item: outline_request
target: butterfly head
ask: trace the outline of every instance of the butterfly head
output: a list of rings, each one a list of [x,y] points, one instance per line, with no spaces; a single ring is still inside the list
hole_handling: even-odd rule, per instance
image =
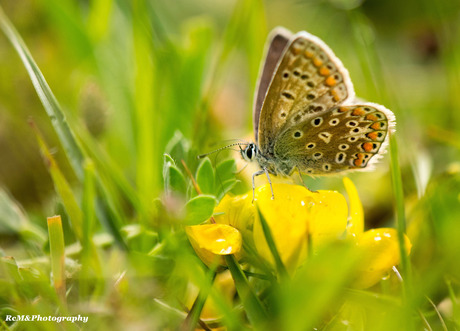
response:
[[[240,152],[242,156],[242,157],[245,161],[250,162],[254,161],[256,159],[259,152],[257,145],[254,143],[250,143],[243,149],[242,147]]]

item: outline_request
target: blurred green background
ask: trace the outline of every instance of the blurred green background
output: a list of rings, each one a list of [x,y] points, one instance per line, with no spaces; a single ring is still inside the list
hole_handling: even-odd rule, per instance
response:
[[[135,56],[136,39],[131,14],[132,4],[121,1],[25,1],[4,1],[4,9],[22,36],[70,120],[84,126],[93,135],[129,178],[135,183],[137,123],[135,107],[147,107],[137,104],[136,97],[143,93],[151,94],[149,119],[155,144],[154,159],[160,159],[166,143],[177,128],[194,141],[197,152],[208,152],[210,143],[218,144],[221,140],[252,136],[251,108],[254,87],[266,34],[275,26],[284,26],[292,31],[305,30],[322,38],[342,60],[350,72],[358,96],[370,101],[384,104],[396,114],[402,163],[411,163],[417,172],[404,177],[407,190],[415,190],[414,185],[425,185],[432,171],[443,172],[456,157],[456,134],[460,119],[458,110],[459,8],[457,1],[268,1],[264,2],[206,1],[150,1],[139,19],[139,28],[151,38],[151,63],[139,63]],[[0,180],[26,208],[40,209],[52,193],[52,185],[41,160],[33,135],[27,123],[28,118],[33,118],[51,141],[61,166],[65,168],[65,159],[45,114],[20,60],[3,36],[1,42],[1,149]],[[144,92],[137,90],[136,70],[155,70],[150,86],[143,86]],[[231,20],[237,21],[233,26],[227,27]]]
[[[157,224],[158,219],[172,217],[161,213],[151,219],[153,201],[163,193],[163,154],[172,138],[179,132],[191,146],[185,160],[193,173],[198,163],[195,156],[225,144],[223,140],[252,137],[252,100],[265,40],[269,31],[276,26],[283,26],[294,32],[304,30],[318,36],[330,46],[349,71],[358,97],[384,105],[395,113],[397,121],[396,131],[408,232],[414,246],[411,258],[414,265],[415,285],[421,297],[426,294],[438,305],[458,295],[460,270],[460,175],[460,2],[456,0],[427,1],[330,0],[318,1],[235,0],[121,1],[22,0],[0,2],[4,11],[22,37],[60,104],[70,126],[85,148],[104,160],[135,193],[138,203],[130,201],[128,190],[117,192],[113,181],[105,185],[114,190],[115,210],[122,224]],[[45,217],[62,212],[62,206],[28,120],[32,120],[44,136],[60,168],[78,195],[83,188],[37,95],[22,62],[4,34],[0,34],[0,183],[23,208],[33,224],[46,230]],[[364,205],[367,226],[395,226],[395,199],[392,189],[388,153],[375,172],[354,174],[350,176],[356,184]],[[8,227],[3,227],[0,239],[4,254],[23,258],[39,255],[24,248],[24,239]],[[340,178],[305,179],[311,188],[342,190]],[[459,328],[458,303],[442,312],[452,327]],[[236,193],[251,187],[245,182],[234,187]],[[433,313],[431,324],[440,325]]]

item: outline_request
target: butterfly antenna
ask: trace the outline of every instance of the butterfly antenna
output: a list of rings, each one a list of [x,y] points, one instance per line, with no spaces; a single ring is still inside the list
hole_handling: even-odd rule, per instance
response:
[[[245,142],[237,142],[239,143],[234,143],[220,148],[210,152],[203,154],[198,155],[197,158],[200,159],[201,159],[209,155],[223,150],[231,147],[236,146],[246,145],[249,143]],[[241,150],[241,147],[240,148]]]

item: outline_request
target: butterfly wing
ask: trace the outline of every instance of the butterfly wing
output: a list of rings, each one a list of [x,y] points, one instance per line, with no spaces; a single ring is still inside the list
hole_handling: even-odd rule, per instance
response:
[[[287,163],[292,168],[298,168],[301,172],[314,175],[323,175],[348,170],[361,169],[367,167],[378,159],[378,155],[382,153],[387,143],[388,132],[391,132],[394,126],[394,116],[392,112],[381,105],[368,103],[364,104],[334,107],[319,114],[309,114],[304,120],[289,127],[277,137],[274,152],[277,160]]]
[[[265,98],[269,85],[272,80],[275,70],[286,47],[289,41],[292,36],[291,32],[284,28],[278,27],[273,30],[268,38],[269,41],[266,46],[265,54],[266,54],[259,74],[259,78],[256,89],[256,94],[254,100],[253,117],[254,133],[257,144],[258,138],[258,134],[259,118],[263,102]]]
[[[291,126],[303,122],[306,117],[313,113],[321,113],[334,106],[342,104],[354,98],[354,92],[349,75],[339,59],[335,56],[328,46],[318,38],[305,32],[299,32],[291,37],[280,58],[264,99],[259,115],[257,115],[257,99],[254,118],[258,124],[257,131],[259,148],[264,155],[274,155],[274,144],[279,134],[284,131],[286,126]],[[263,88],[259,86],[258,99],[262,94]]]

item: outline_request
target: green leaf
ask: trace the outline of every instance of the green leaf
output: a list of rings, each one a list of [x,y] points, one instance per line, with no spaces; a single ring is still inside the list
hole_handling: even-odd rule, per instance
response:
[[[187,160],[187,158],[190,148],[190,144],[189,142],[183,135],[180,131],[176,131],[173,136],[169,141],[167,144],[165,149],[166,153],[176,160]]]
[[[236,179],[228,179],[228,180],[224,182],[219,184],[219,189],[217,197],[217,200],[220,201],[226,193],[232,190],[238,182]]]
[[[211,217],[216,203],[215,197],[207,195],[200,195],[189,200],[185,206],[186,214],[186,218],[185,220],[188,225],[193,225],[201,223]]]
[[[228,159],[218,164],[216,168],[216,177],[217,195],[217,199],[219,200],[236,185],[237,181],[235,177],[236,169],[236,163],[234,159]]]
[[[180,192],[185,194],[187,185],[186,184],[185,178],[180,169],[174,166],[171,166],[169,170],[169,177],[170,189],[177,192]]]
[[[185,195],[187,187],[186,180],[180,169],[175,165],[175,162],[170,155],[164,154],[163,176],[164,182],[164,187],[165,191],[170,191],[179,192]]]
[[[216,178],[220,179],[223,182],[231,178],[235,178],[236,167],[236,163],[234,159],[229,159],[219,163],[216,168]]]
[[[203,194],[214,194],[215,178],[215,174],[214,169],[211,162],[209,158],[205,158],[199,165],[196,174],[196,180],[198,185],[200,189]]]

